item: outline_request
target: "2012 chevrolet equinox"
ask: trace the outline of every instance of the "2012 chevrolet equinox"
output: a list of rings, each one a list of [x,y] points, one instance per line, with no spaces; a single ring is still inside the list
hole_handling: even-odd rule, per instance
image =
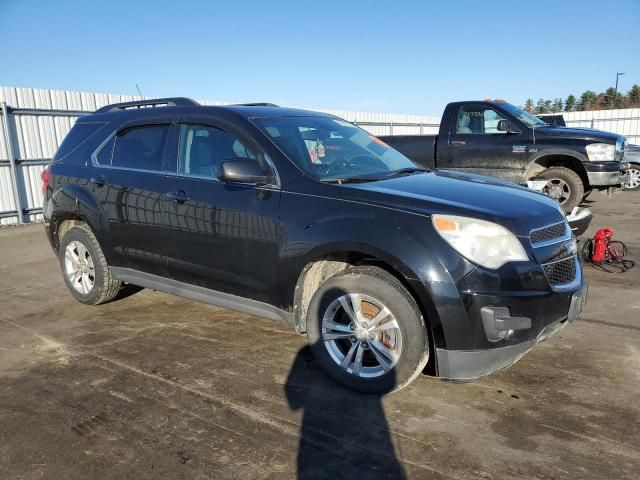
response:
[[[115,299],[125,282],[264,317],[283,320],[307,336],[316,359],[331,377],[343,385],[364,392],[387,392],[403,388],[424,370],[444,378],[469,380],[509,367],[533,346],[579,316],[587,288],[570,229],[557,201],[507,182],[463,173],[424,170],[367,132],[333,115],[260,104],[208,107],[181,97],[110,105],[78,120],[43,174],[45,228],[71,294],[82,303],[97,305]]]

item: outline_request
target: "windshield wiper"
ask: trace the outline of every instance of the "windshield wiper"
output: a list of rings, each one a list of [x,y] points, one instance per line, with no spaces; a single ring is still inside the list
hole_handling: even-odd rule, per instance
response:
[[[332,178],[320,180],[325,183],[335,183],[339,184],[348,183],[360,183],[384,180],[397,176],[415,173],[422,173],[430,171],[419,167],[407,167],[387,172],[380,172],[380,175],[374,176],[360,176],[337,178]]]
[[[373,177],[360,176],[356,177],[332,178],[319,180],[322,182],[325,183],[335,183],[339,184],[350,183],[362,183],[381,180],[384,177]]]
[[[424,173],[430,171],[428,170],[423,168],[417,167],[405,167],[407,168],[403,168],[391,171],[385,176],[388,177],[386,178],[395,176],[400,175],[415,173]]]

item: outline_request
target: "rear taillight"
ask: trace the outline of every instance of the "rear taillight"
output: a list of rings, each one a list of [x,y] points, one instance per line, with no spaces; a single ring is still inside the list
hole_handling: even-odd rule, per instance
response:
[[[41,174],[42,184],[42,190],[43,194],[46,194],[52,175],[51,171],[48,166]]]

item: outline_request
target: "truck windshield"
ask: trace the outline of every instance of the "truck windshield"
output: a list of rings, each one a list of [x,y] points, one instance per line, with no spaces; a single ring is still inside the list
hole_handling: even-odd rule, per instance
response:
[[[540,127],[547,126],[547,123],[526,111],[520,108],[508,103],[501,103],[500,107],[515,117],[519,120],[526,125],[530,127]]]
[[[262,117],[253,119],[254,123],[276,143],[299,168],[315,179],[322,181],[371,181],[387,178],[395,172],[402,174],[421,170],[415,163],[371,134],[341,119],[326,117]]]

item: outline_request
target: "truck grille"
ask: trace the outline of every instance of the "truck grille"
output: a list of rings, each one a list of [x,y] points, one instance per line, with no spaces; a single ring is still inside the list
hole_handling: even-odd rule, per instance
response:
[[[576,265],[577,259],[575,255],[570,257],[557,261],[551,263],[543,264],[545,274],[551,286],[555,286],[568,284],[574,281],[576,277],[577,269]]]
[[[531,231],[530,238],[531,242],[535,247],[535,244],[550,241],[559,238],[565,237],[567,232],[567,226],[566,222],[562,222],[539,229]]]

